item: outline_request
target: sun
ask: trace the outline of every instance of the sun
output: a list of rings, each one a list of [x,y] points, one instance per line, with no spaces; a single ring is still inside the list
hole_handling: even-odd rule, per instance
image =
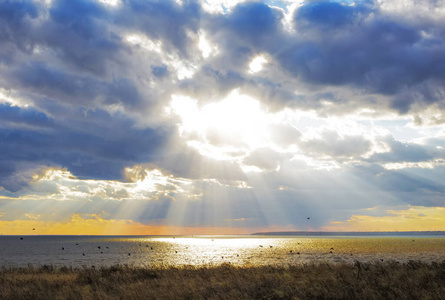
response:
[[[178,125],[180,135],[187,140],[188,145],[199,150],[201,154],[221,160],[235,159],[239,156],[243,156],[254,149],[262,147],[268,144],[268,125],[272,120],[272,116],[268,114],[261,106],[260,102],[252,97],[242,94],[236,89],[231,92],[228,96],[221,101],[204,105],[200,107],[197,101],[186,96],[174,95],[168,109],[169,113],[179,116],[181,121]]]

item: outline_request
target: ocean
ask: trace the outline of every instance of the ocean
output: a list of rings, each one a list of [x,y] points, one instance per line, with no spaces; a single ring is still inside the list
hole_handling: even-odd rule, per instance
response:
[[[312,262],[340,262],[353,263],[357,261],[366,262],[392,260],[402,262],[412,260],[428,262],[440,262],[445,260],[445,237],[349,237],[297,236],[267,236],[249,235],[247,236],[86,236],[0,236],[0,267],[19,267],[47,265],[81,267],[123,265],[142,267],[191,265],[198,266],[218,265],[224,263],[243,266],[278,265],[282,266]]]

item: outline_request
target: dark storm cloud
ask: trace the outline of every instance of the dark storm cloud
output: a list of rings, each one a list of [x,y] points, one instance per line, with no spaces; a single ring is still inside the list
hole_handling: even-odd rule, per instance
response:
[[[374,154],[366,161],[381,163],[413,162],[427,162],[436,159],[445,159],[445,150],[438,148],[434,145],[435,141],[433,140],[427,140],[427,144],[423,145],[398,141],[391,137],[386,137],[381,140],[391,149],[387,152]]]
[[[296,11],[294,20],[297,36],[306,36],[303,41],[278,56],[283,67],[293,74],[301,77],[307,81],[321,84],[350,85],[364,89],[371,93],[377,93],[395,95],[415,84],[419,84],[431,79],[443,79],[445,74],[435,66],[442,63],[445,47],[438,37],[422,37],[422,30],[433,31],[432,28],[426,28],[402,20],[396,21],[383,14],[373,3],[349,5],[325,1],[321,2],[308,2]],[[406,111],[410,104],[394,100],[391,105],[402,111]]]
[[[100,110],[84,112],[80,110],[73,112],[71,116],[65,113],[66,120],[56,120],[30,108],[21,108],[2,105],[0,109],[0,115],[9,115],[0,121],[0,150],[1,154],[0,163],[3,167],[0,176],[0,185],[7,189],[16,190],[20,186],[11,186],[11,178],[15,177],[17,172],[21,171],[20,166],[24,164],[35,167],[39,165],[59,166],[68,168],[72,173],[82,178],[122,179],[122,171],[124,167],[142,161],[151,161],[163,145],[168,132],[164,130],[146,129],[134,129],[132,121],[122,116],[110,114]]]
[[[366,2],[357,4],[353,6],[346,5],[341,3],[328,1],[319,1],[311,2],[307,1],[302,7],[297,10],[294,17],[296,29],[299,30],[310,30],[315,27],[318,30],[334,31],[353,25],[363,16],[367,16],[372,10],[366,4]],[[368,5],[373,3],[371,1],[367,1]]]
[[[99,2],[56,0],[49,7],[29,1],[6,1],[1,4],[4,17],[1,24],[0,38],[5,42],[1,47],[0,55],[4,62],[10,61],[18,54],[14,53],[14,46],[29,55],[24,58],[28,66],[36,63],[32,55],[36,45],[49,52],[38,57],[41,65],[52,64],[48,68],[68,75],[67,80],[76,73],[85,72],[101,77],[119,74],[129,74],[128,63],[135,59],[131,57],[132,51],[124,42],[124,35],[130,33],[142,33],[154,40],[162,41],[166,51],[173,51],[185,59],[195,60],[196,48],[195,41],[188,33],[197,33],[200,29],[210,33],[210,38],[220,49],[220,56],[198,67],[196,78],[182,83],[179,87],[190,93],[199,90],[202,95],[208,94],[210,89],[223,92],[241,86],[250,91],[257,89],[265,100],[275,104],[298,103],[304,107],[318,107],[320,99],[306,95],[295,95],[292,90],[295,82],[290,79],[282,81],[283,76],[290,75],[316,87],[334,86],[348,88],[352,87],[362,94],[379,94],[389,96],[388,106],[402,112],[408,112],[415,102],[427,105],[438,102],[443,104],[443,85],[445,73],[441,67],[445,54],[443,39],[444,25],[439,21],[431,21],[425,18],[394,18],[379,7],[378,3],[370,1],[360,1],[353,4],[328,1],[306,2],[295,11],[293,18],[294,33],[285,31],[282,23],[284,16],[283,10],[270,7],[260,2],[247,2],[238,4],[226,15],[209,15],[204,12],[197,1],[184,1],[181,5],[173,1],[124,1],[117,8],[107,8]],[[268,73],[252,77],[245,74],[248,63],[254,55],[266,52],[281,69],[267,69]],[[153,77],[163,78],[172,70],[163,62],[159,61],[146,66]],[[135,82],[137,78],[122,78],[122,82],[139,90],[146,88]],[[92,80],[83,73],[79,81]],[[66,65],[63,71],[53,65]],[[134,95],[142,93],[135,90]],[[345,102],[354,100],[340,99]]]
[[[294,32],[286,32],[282,24],[284,16],[282,11],[258,2],[248,2],[239,4],[233,8],[231,12],[222,16],[203,16],[204,29],[210,31],[212,42],[217,44],[223,54],[211,60],[210,65],[219,70],[211,74],[200,70],[198,75],[208,79],[216,73],[227,74],[231,72],[240,76],[239,85],[248,90],[258,89],[263,90],[263,100],[283,105],[297,103],[304,107],[318,107],[317,97],[303,98],[292,95],[295,84],[302,81],[316,89],[326,89],[329,93],[329,86],[342,87],[356,92],[352,99],[342,98],[343,102],[361,101],[363,106],[371,105],[370,98],[379,95],[387,97],[382,109],[391,108],[403,113],[408,112],[415,103],[427,105],[444,102],[442,85],[445,80],[445,73],[440,66],[444,64],[445,48],[443,36],[445,24],[439,21],[431,21],[424,17],[395,18],[379,7],[378,2],[368,1],[359,1],[353,4],[330,1],[307,1],[295,11],[293,18]],[[271,64],[278,63],[279,69],[268,69],[254,78],[246,74],[250,60],[256,55],[262,53],[269,54]],[[270,92],[278,86],[281,93]],[[290,78],[284,78],[283,74],[291,75],[294,81]],[[265,79],[269,80],[272,84],[264,85]],[[363,101],[359,96],[369,95]]]
[[[11,47],[12,45],[18,48],[19,52],[23,52],[29,55],[26,59],[33,60],[32,55],[38,45],[51,52],[51,57],[46,59],[54,63],[59,60],[73,68],[90,72],[96,75],[105,74],[107,61],[114,57],[121,47],[119,37],[112,32],[106,20],[110,18],[102,7],[96,1],[76,1],[56,0],[51,2],[51,6],[48,11],[43,3],[37,3],[29,1],[8,1],[1,2],[0,9],[2,15],[0,26],[0,38],[5,42],[0,49],[5,50],[6,54],[2,53],[6,62],[11,60],[19,53],[14,53]]]
[[[38,15],[38,6],[32,1],[11,1],[7,0],[0,3],[0,40],[2,44],[0,49],[5,49],[4,47],[7,42],[12,42],[21,50],[26,52],[27,51],[32,50],[33,43],[29,34],[29,30],[31,26],[30,20],[36,18]],[[8,53],[3,53],[0,56],[0,61],[8,63],[12,60],[8,56],[14,53],[10,52]]]
[[[181,89],[203,101],[223,98],[229,92],[235,88],[243,87],[254,93],[275,94],[274,88],[281,84],[261,77],[254,81],[245,74],[252,57],[264,51],[269,52],[268,48],[279,42],[283,33],[281,23],[283,12],[260,2],[245,2],[235,6],[230,13],[221,15],[217,14],[213,15],[202,14],[201,21],[201,28],[206,34],[207,39],[213,44],[217,46],[219,54],[204,61],[192,79],[184,81],[181,85]],[[282,94],[286,94],[286,91],[278,91]]]
[[[0,81],[1,87],[36,94],[41,97],[50,98],[56,101],[91,107],[116,104],[123,104],[125,109],[141,111],[153,106],[160,96],[165,99],[170,95],[161,95],[159,91],[172,90],[170,81],[163,87],[148,86],[151,80],[167,78],[170,73],[168,66],[161,60],[160,56],[147,55],[131,47],[124,39],[130,34],[145,34],[152,39],[161,41],[166,52],[186,55],[188,48],[196,48],[188,36],[188,31],[196,32],[201,8],[193,0],[180,5],[173,1],[151,2],[145,1],[128,1],[115,8],[109,8],[97,1],[77,1],[55,0],[49,5],[24,1],[7,1],[0,4],[5,15],[0,22],[0,38],[3,42],[0,46],[0,58],[5,64]]]
[[[109,23],[111,17],[99,2],[84,0],[79,1],[59,0],[55,0],[51,5],[49,12],[49,19],[42,22],[41,26],[36,29],[40,39],[38,42],[43,42],[45,46],[49,47],[55,51],[60,59],[71,67],[98,75],[104,75],[107,70],[107,65],[110,60],[117,59],[118,51],[122,48],[121,41],[118,35],[113,32]]]
[[[432,170],[413,169],[391,170],[387,170],[377,164],[369,164],[365,165],[355,166],[349,171],[356,176],[371,186],[374,186],[390,194],[392,199],[398,199],[403,202],[413,205],[431,206],[444,207],[445,185],[440,179],[443,175],[444,170],[443,167],[437,167]],[[384,203],[377,203],[379,205]]]
[[[136,127],[137,121],[125,114],[140,111],[153,106],[156,92],[151,90],[140,78],[140,69],[132,69],[131,51],[122,39],[126,32],[146,31],[155,34],[162,28],[164,34],[156,36],[161,39],[170,39],[174,47],[181,48],[186,41],[185,35],[189,14],[193,9],[193,4],[180,8],[175,2],[149,3],[131,2],[116,10],[109,9],[96,1],[75,1],[55,0],[48,6],[42,2],[22,1],[1,1],[0,6],[0,67],[2,71],[0,78],[0,87],[11,92],[12,97],[24,98],[31,106],[23,107],[6,104],[0,105],[0,148],[1,156],[0,186],[13,191],[19,190],[30,180],[31,172],[43,166],[59,166],[68,168],[74,175],[83,178],[122,179],[123,168],[132,164],[151,161],[167,139],[170,129]],[[124,23],[124,12],[135,16],[134,20],[140,22],[154,11],[160,13],[159,20],[164,19],[170,26],[150,27],[151,21],[143,24]],[[167,75],[167,67],[158,62],[159,66],[152,69],[154,77],[163,77]],[[123,111],[112,114],[108,112],[113,105],[121,105]]]
[[[31,92],[56,99],[60,102],[64,102],[87,107],[94,107],[103,104],[110,104],[121,103],[128,108],[141,104],[142,100],[138,90],[130,80],[125,78],[118,78],[114,79],[110,82],[99,81],[94,78],[90,78],[71,74],[50,67],[41,63],[31,63],[21,67],[13,74],[16,79],[21,81],[15,83],[17,87],[25,88]]]
[[[159,1],[124,0],[122,9],[114,15],[117,24],[122,26],[127,30],[131,30],[137,32],[143,32],[148,36],[156,40],[161,40],[169,46],[179,51],[182,55],[187,55],[187,48],[190,41],[187,36],[187,30],[195,32],[199,29],[199,25],[201,14],[201,8],[197,1],[193,1],[186,0],[180,5],[173,0]]]
[[[236,34],[237,38],[244,40],[251,44],[261,48],[265,44],[270,41],[272,36],[275,35],[280,28],[280,23],[282,16],[281,12],[272,8],[265,4],[257,2],[249,3],[250,2],[238,4],[223,22],[232,33]]]
[[[4,104],[0,104],[0,126],[5,127],[9,126],[14,127],[18,127],[23,126],[29,128],[34,128],[37,130],[40,128],[47,128],[54,127],[54,121],[45,114],[31,109],[23,109],[16,106],[12,106],[9,104],[2,103]]]
[[[236,74],[243,77],[241,73],[245,70],[253,55],[258,54],[263,51],[269,51],[270,47],[274,47],[275,43],[279,42],[283,35],[281,23],[283,16],[282,11],[272,8],[265,4],[258,2],[241,3],[234,7],[232,13],[224,15],[207,16],[202,20],[206,27],[204,29],[211,32],[210,39],[221,48],[223,54],[216,63],[221,69],[215,71],[224,74]],[[206,66],[207,72],[210,67]],[[232,75],[231,77],[237,77]]]

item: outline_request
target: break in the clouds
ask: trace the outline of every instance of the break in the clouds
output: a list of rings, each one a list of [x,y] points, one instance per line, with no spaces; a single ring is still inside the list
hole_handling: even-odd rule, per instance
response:
[[[33,0],[4,0],[0,5],[0,232],[24,233],[30,224],[38,224],[44,233],[82,232],[87,228],[96,228],[95,233],[145,233],[225,232],[238,233],[264,230],[392,230],[391,224],[400,224],[399,230],[443,230],[445,199],[445,58],[445,3],[441,1],[251,1]]]

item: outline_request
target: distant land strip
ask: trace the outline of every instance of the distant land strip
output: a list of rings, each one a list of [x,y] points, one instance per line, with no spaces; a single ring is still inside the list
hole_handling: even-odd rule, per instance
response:
[[[445,236],[445,231],[404,231],[382,232],[378,231],[370,232],[339,232],[317,231],[286,231],[282,232],[262,232],[252,233],[252,235],[263,235],[286,236]]]

